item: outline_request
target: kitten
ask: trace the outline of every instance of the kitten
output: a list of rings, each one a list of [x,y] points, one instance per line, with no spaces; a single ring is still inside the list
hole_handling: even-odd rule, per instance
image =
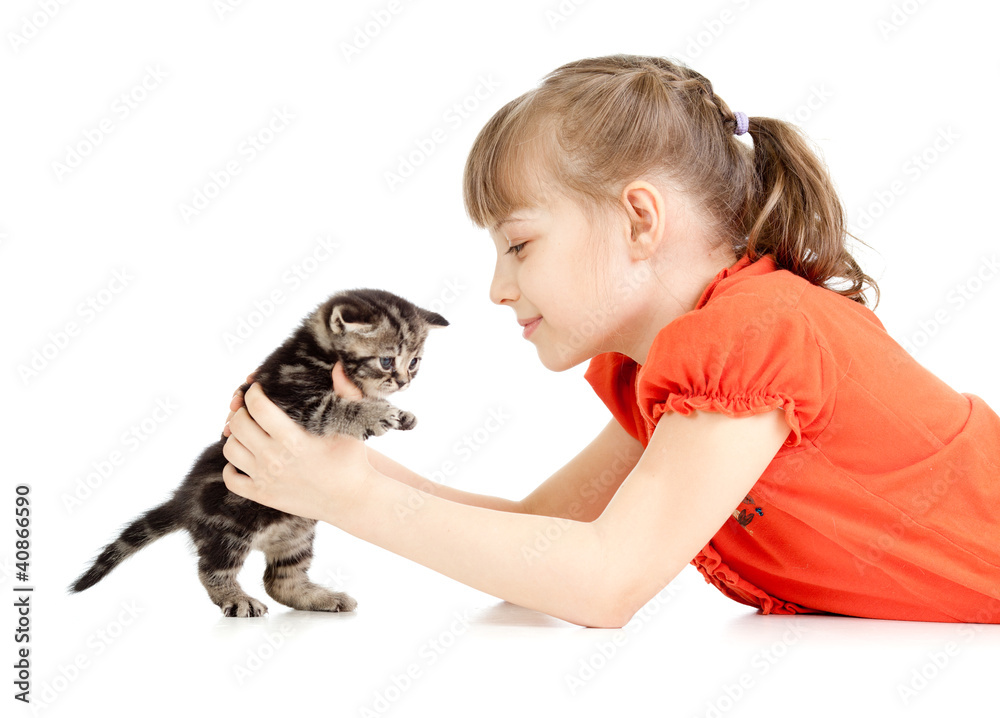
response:
[[[310,432],[321,435],[341,433],[363,440],[391,429],[408,430],[415,426],[416,417],[389,404],[383,396],[406,388],[419,369],[421,354],[429,329],[449,325],[441,315],[422,309],[391,293],[376,289],[356,289],[335,294],[304,319],[300,327],[256,370],[256,379],[269,399]],[[199,576],[210,597],[226,616],[260,616],[267,612],[266,605],[244,593],[236,578],[251,548],[266,553],[265,590],[275,601],[299,610],[349,611],[357,607],[353,597],[315,585],[306,576],[312,557],[316,521],[291,515],[245,499],[227,490],[221,475],[227,460],[223,455],[224,437],[204,450],[172,498],[132,521],[70,588],[75,592],[86,590],[104,577],[121,562],[156,539],[179,529],[187,529],[199,555]],[[331,372],[337,361],[342,361],[346,376],[360,389],[365,398],[354,402],[334,395]]]

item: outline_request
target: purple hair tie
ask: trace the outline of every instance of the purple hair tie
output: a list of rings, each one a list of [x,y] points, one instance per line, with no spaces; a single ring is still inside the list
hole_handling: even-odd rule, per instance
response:
[[[734,113],[734,115],[736,122],[736,127],[735,134],[740,135],[744,134],[748,131],[749,125],[749,118],[744,112],[738,111]]]

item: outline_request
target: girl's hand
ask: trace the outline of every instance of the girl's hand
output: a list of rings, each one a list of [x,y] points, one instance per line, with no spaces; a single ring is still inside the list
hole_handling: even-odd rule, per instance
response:
[[[357,401],[363,399],[363,394],[346,376],[342,363],[338,361],[335,365],[332,371],[333,386],[334,392],[337,396],[353,401]]]
[[[224,482],[231,491],[250,500],[299,516],[328,521],[353,506],[368,476],[374,470],[368,461],[364,443],[351,437],[339,435],[324,438],[307,432],[268,399],[258,385],[253,384],[242,399],[244,404],[234,412],[229,422],[230,435],[222,451],[229,462],[223,472]],[[363,394],[344,377],[342,366],[338,363],[333,370],[334,390],[340,396],[353,400],[360,399]]]
[[[222,433],[224,437],[230,436],[230,432],[229,423],[235,414],[244,404],[242,386],[234,392],[230,405],[230,410]],[[246,383],[251,385],[255,380],[256,372],[253,372],[247,376]]]
[[[341,362],[337,362],[332,372],[334,391],[338,396],[352,400],[360,400],[363,396],[362,392],[347,378]],[[224,438],[230,436],[229,423],[237,411],[244,406],[244,393],[238,388],[234,393],[230,406],[230,410],[223,431]],[[247,376],[246,383],[251,384],[255,381],[256,371]]]

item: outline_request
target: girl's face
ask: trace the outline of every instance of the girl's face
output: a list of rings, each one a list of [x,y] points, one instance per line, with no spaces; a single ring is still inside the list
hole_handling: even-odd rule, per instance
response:
[[[525,325],[528,340],[535,344],[542,364],[553,371],[562,371],[605,351],[619,350],[637,311],[640,292],[628,291],[630,279],[637,269],[617,252],[615,238],[628,230],[625,222],[592,225],[577,204],[558,195],[537,206],[518,210],[494,227],[490,233],[497,249],[497,261],[489,295],[492,301],[513,308],[518,323]],[[511,331],[522,330],[512,325]]]

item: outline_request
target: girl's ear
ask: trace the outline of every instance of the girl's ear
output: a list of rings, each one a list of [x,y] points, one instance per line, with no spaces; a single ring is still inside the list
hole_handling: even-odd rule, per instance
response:
[[[631,225],[630,251],[636,258],[645,259],[654,254],[665,232],[666,226],[666,204],[663,196],[657,188],[648,182],[641,180],[637,180],[628,184],[622,191],[621,200]]]

